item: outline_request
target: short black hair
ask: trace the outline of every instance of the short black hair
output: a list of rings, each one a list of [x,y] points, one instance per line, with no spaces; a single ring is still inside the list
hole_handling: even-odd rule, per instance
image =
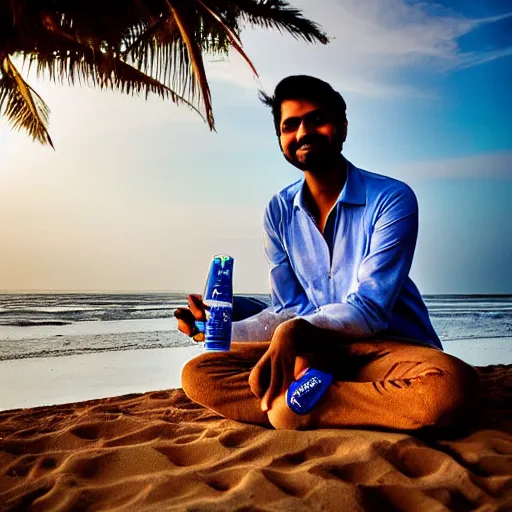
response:
[[[271,108],[276,132],[278,138],[281,133],[280,127],[281,119],[281,105],[283,101],[291,99],[304,99],[312,101],[320,101],[333,111],[336,120],[336,124],[340,129],[346,120],[346,104],[341,94],[333,89],[331,85],[324,81],[314,77],[306,75],[293,75],[285,78],[278,83],[275,89],[273,97],[259,90],[259,98],[263,103]]]

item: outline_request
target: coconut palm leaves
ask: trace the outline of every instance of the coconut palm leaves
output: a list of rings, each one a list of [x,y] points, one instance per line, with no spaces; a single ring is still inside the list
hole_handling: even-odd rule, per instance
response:
[[[299,11],[283,0],[0,0],[0,111],[16,129],[24,128],[35,140],[52,145],[47,127],[49,110],[45,103],[23,79],[9,56],[21,56],[40,73],[44,72],[55,82],[80,83],[117,90],[129,94],[156,94],[197,111],[213,130],[214,124],[211,95],[205,70],[204,55],[226,56],[231,47],[241,55],[256,74],[254,67],[242,48],[240,33],[244,25],[254,25],[285,32],[305,41],[327,43],[328,39],[315,23],[303,17]]]
[[[50,144],[53,148],[53,144],[47,129],[49,113],[48,107],[41,98],[23,79],[7,55],[2,60],[2,70],[0,82],[0,113],[4,114],[15,129],[25,128],[31,136],[44,144]]]

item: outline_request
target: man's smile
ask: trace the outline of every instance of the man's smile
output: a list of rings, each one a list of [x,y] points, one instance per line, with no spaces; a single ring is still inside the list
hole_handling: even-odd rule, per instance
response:
[[[297,150],[297,152],[302,152],[314,150],[318,150],[320,147],[321,146],[317,143],[308,143],[300,146]]]

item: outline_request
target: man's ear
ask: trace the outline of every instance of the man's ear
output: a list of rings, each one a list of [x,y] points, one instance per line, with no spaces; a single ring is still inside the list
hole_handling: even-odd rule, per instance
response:
[[[348,120],[345,120],[343,124],[343,142],[345,142],[347,137],[348,129]]]

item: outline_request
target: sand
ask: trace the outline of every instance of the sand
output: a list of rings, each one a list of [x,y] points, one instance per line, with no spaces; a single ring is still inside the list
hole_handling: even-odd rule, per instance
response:
[[[512,365],[495,365],[479,368],[484,384],[484,413],[467,432],[452,439],[354,429],[327,429],[307,432],[277,431],[226,420],[188,400],[181,389],[175,389],[36,408],[0,411],[0,509],[11,511],[87,511],[91,510],[178,511],[380,511],[433,512],[446,510],[467,511],[512,510]]]
[[[140,393],[153,390],[177,388],[181,386],[180,374],[183,366],[188,360],[202,352],[202,346],[198,344],[190,347],[113,351],[54,357],[34,358],[0,361],[0,389],[5,390],[0,395],[0,410],[62,404],[66,403],[121,395],[131,393]]]

